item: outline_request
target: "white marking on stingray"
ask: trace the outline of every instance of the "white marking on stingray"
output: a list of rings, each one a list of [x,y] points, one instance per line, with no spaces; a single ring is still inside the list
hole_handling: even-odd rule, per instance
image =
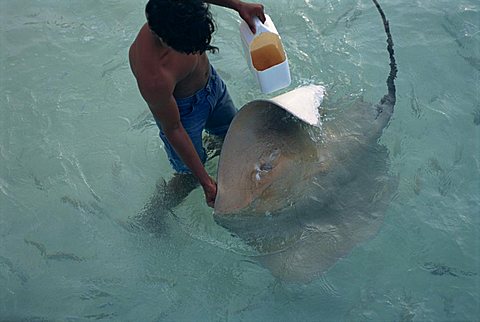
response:
[[[265,101],[271,102],[277,105],[299,119],[311,125],[317,126],[321,126],[319,108],[323,100],[325,94],[325,90],[324,86],[318,85],[309,85],[307,86],[303,86]]]

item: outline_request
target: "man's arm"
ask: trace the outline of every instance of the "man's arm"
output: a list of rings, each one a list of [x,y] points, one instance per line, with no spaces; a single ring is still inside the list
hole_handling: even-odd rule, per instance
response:
[[[190,138],[184,128],[181,122],[177,104],[173,96],[174,82],[170,82],[164,78],[164,79],[153,86],[151,91],[146,88],[141,89],[142,95],[147,102],[151,111],[159,121],[163,132],[170,143],[185,164],[192,172],[202,186],[204,191],[207,204],[213,208],[216,195],[216,184],[206,171],[194,146]]]
[[[254,34],[256,30],[254,21],[254,17],[258,17],[263,24],[265,22],[265,18],[264,9],[263,5],[255,3],[247,3],[240,0],[205,0],[205,2],[216,5],[221,6],[232,9],[238,12],[240,16],[249,26]]]

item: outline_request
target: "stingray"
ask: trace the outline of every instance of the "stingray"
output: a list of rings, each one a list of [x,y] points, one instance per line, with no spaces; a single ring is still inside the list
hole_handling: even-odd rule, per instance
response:
[[[337,107],[335,117],[322,119],[320,127],[306,119],[299,120],[296,112],[286,108],[284,100],[256,100],[244,105],[234,119],[227,133],[220,156],[217,176],[218,188],[214,212],[215,221],[249,245],[255,250],[255,258],[275,276],[286,281],[310,281],[330,268],[357,245],[375,236],[381,226],[386,211],[395,193],[398,183],[397,177],[389,172],[388,149],[379,143],[383,130],[388,125],[393,113],[396,99],[394,82],[397,70],[389,24],[377,0],[372,0],[382,19],[387,38],[387,47],[390,63],[390,71],[386,82],[388,91],[376,105],[359,99],[348,106]],[[318,88],[310,87],[302,90],[304,95],[288,95],[302,100],[306,97],[320,97]]]

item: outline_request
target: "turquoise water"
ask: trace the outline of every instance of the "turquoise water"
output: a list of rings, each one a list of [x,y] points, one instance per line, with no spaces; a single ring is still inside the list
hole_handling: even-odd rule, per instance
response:
[[[319,278],[306,285],[280,282],[248,256],[249,249],[213,222],[211,209],[204,204],[202,191],[197,189],[171,214],[165,214],[168,230],[160,237],[144,232],[132,232],[120,224],[140,211],[153,193],[157,180],[173,175],[154,126],[128,67],[127,50],[144,20],[142,2],[127,0],[90,1],[26,0],[0,0],[0,320],[65,321],[103,320],[168,321],[477,321],[480,314],[480,192],[480,6],[477,1],[381,1],[393,34],[398,68],[396,112],[380,141],[390,149],[391,172],[398,174],[400,184],[377,236],[360,245]],[[381,21],[370,0],[335,1],[329,0],[282,1],[266,0],[264,5],[278,28],[288,55],[293,79],[291,88],[310,83],[325,84],[331,101],[347,96],[377,101],[386,91],[388,59]],[[221,51],[209,57],[225,80],[238,107],[261,96],[242,54],[236,12],[214,7],[218,30],[213,39]],[[207,169],[215,175],[216,162],[209,162]]]

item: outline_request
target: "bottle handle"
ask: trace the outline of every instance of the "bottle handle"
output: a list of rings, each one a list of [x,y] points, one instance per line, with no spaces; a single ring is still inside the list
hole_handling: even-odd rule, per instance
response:
[[[256,30],[255,35],[257,35],[263,32],[267,32],[269,31],[266,27],[260,20],[256,15],[253,19],[255,26]]]

